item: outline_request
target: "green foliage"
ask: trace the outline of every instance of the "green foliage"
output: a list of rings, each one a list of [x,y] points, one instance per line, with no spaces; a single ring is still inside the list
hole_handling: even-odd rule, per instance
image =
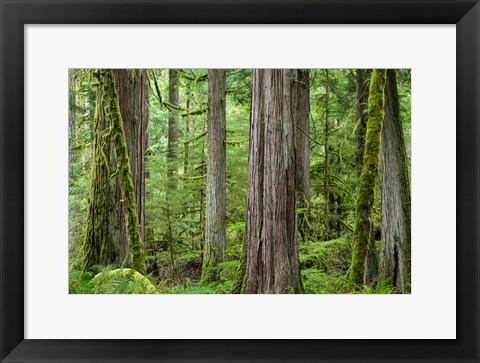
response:
[[[94,284],[94,293],[101,294],[156,294],[158,291],[151,281],[146,277],[134,270],[130,269],[118,269],[110,271],[108,269],[96,275],[92,280]]]
[[[311,268],[326,272],[334,270],[339,271],[346,271],[350,265],[351,253],[351,249],[348,241],[344,238],[334,240],[325,242],[311,241],[300,244],[299,251],[300,262],[301,268],[311,269]]]
[[[84,272],[77,270],[71,269],[69,272],[69,294],[89,294],[93,293],[94,289],[94,282],[92,281],[93,275],[91,272]]]
[[[395,287],[391,284],[389,280],[383,280],[376,286],[364,285],[363,284],[361,293],[366,294],[392,294],[397,293]]]
[[[341,294],[348,293],[349,289],[348,284],[348,279],[345,273],[339,272],[333,272],[327,273],[324,271],[312,268],[301,270],[302,274],[302,279],[306,295],[307,294]]]

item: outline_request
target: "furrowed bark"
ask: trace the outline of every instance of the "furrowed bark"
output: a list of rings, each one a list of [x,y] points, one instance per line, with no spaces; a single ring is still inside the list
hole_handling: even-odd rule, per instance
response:
[[[252,85],[252,106],[250,140],[249,181],[247,196],[247,242],[246,275],[244,293],[302,293],[303,289],[300,275],[296,218],[295,177],[296,166],[295,161],[295,125],[292,109],[292,93],[295,71],[291,70],[261,70],[253,70]]]
[[[399,108],[399,102],[395,70],[389,68],[387,75],[385,93],[385,114],[382,132],[381,153],[381,183],[382,205],[381,209],[382,231],[382,240],[380,278],[389,280],[400,293],[409,293],[411,289],[411,208],[410,189],[404,138]]]
[[[124,129],[134,188],[137,214],[139,222],[141,239],[143,249],[145,238],[145,152],[148,140],[147,135],[147,129],[149,120],[148,103],[148,90],[146,70],[117,69],[113,71],[115,76],[116,84],[116,89],[118,93],[119,103]],[[119,218],[118,222],[120,231],[120,252],[117,264],[121,264],[128,252],[128,242],[126,226],[123,218]],[[124,215],[121,193],[121,180],[117,174],[117,207],[119,217]]]
[[[225,261],[226,239],[226,118],[226,73],[224,69],[209,69],[208,74],[208,140],[207,173],[206,216],[206,235],[202,271],[202,283],[206,283],[217,281],[220,273],[219,264]]]
[[[308,238],[308,220],[310,213],[310,151],[309,128],[310,104],[310,90],[309,71],[305,69],[296,70],[296,79],[294,85],[293,95],[295,106],[294,110],[295,114],[296,130],[296,182],[297,208],[301,208],[298,214],[298,229],[304,241]]]

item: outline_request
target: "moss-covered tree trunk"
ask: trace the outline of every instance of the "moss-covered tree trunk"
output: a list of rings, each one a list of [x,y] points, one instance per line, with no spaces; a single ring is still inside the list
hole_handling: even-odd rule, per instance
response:
[[[365,262],[373,225],[371,218],[374,201],[374,196],[376,180],[378,176],[380,159],[380,143],[381,133],[384,115],[384,102],[385,70],[375,69],[372,73],[372,77],[370,85],[368,108],[368,117],[364,157],[364,162],[359,182],[359,187],[356,205],[356,217],[353,238],[352,263],[350,268],[349,281],[352,287],[358,287],[364,282]]]
[[[381,184],[382,204],[381,209],[382,231],[381,268],[381,278],[389,280],[400,293],[409,293],[411,289],[410,273],[411,263],[411,257],[410,253],[411,247],[411,227],[410,210],[411,206],[409,181],[404,138],[400,114],[395,70],[387,70],[385,93],[385,113],[381,145]]]
[[[148,141],[147,134],[147,129],[149,120],[148,103],[148,90],[146,70],[117,69],[113,71],[115,76],[121,114],[122,117],[134,188],[137,213],[139,221],[142,246],[145,239],[145,153]],[[128,242],[126,226],[123,217],[123,206],[121,194],[121,183],[120,176],[117,174],[117,206],[119,218],[118,223],[120,231],[119,249],[120,248],[117,264],[121,264],[124,260],[128,252]]]
[[[119,242],[120,234],[118,224],[118,211],[116,207],[116,179],[111,177],[115,171],[115,160],[114,151],[110,140],[112,125],[112,120],[105,115],[106,100],[108,96],[106,88],[100,83],[97,87],[96,106],[93,130],[93,144],[88,215],[83,248],[84,259],[83,270],[90,270],[95,266],[106,266],[116,263],[119,255]]]
[[[203,258],[202,275],[202,283],[212,282],[218,280],[219,276],[219,264],[225,261],[226,239],[226,73],[224,69],[209,69],[208,74],[208,139],[207,172],[206,217],[206,235]]]
[[[305,69],[300,69],[296,71],[296,77],[293,92],[293,97],[295,105],[296,139],[296,180],[297,206],[300,210],[298,217],[298,230],[304,240],[308,237],[308,220],[310,213],[310,150],[309,127],[310,105],[310,91],[309,70]]]
[[[97,101],[95,123],[94,156],[94,166],[92,170],[92,181],[87,229],[84,247],[85,255],[85,268],[87,269],[96,264],[107,265],[113,262],[118,252],[118,240],[120,231],[118,224],[120,216],[116,207],[116,186],[115,175],[120,184],[122,208],[128,243],[129,257],[132,261],[133,268],[140,272],[145,274],[145,267],[135,193],[123,122],[120,109],[114,74],[112,70],[99,70],[94,73],[98,79]]]
[[[258,69],[253,71],[252,84],[252,106],[250,136],[249,181],[247,196],[246,273],[243,293],[301,293],[303,289],[300,274],[296,218],[295,173],[296,168],[295,159],[295,125],[292,109],[292,91],[296,71],[285,69],[278,70]]]
[[[356,69],[356,118],[357,122],[355,131],[356,149],[356,163],[357,177],[360,178],[362,171],[365,147],[365,143],[366,127],[368,119],[368,95],[369,91],[368,86],[368,82],[370,75],[370,70],[366,69]]]

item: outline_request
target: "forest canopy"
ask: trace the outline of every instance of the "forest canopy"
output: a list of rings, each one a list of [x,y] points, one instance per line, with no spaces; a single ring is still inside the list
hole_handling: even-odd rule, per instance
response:
[[[69,69],[69,294],[107,293],[184,294],[348,294],[411,294],[410,178],[411,72],[405,69]]]

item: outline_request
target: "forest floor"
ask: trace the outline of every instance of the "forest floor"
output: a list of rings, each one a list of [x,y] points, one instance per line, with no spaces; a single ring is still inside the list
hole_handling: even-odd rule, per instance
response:
[[[97,274],[70,269],[69,292],[75,294],[90,294],[94,293],[115,294],[141,293],[178,294],[227,294],[231,292],[239,263],[238,259],[225,262],[221,265],[222,270],[220,281],[206,285],[200,285],[201,269],[201,258],[198,252],[191,251],[191,253],[183,254],[181,258],[176,260],[172,272],[172,264],[165,259],[163,263],[156,266],[156,271],[163,271],[162,275],[151,274],[144,276],[131,269],[122,269],[104,268]],[[304,292],[308,294],[345,294],[351,292],[348,285],[348,270],[351,260],[351,247],[346,238],[341,238],[324,242],[308,242],[300,243],[299,254]],[[388,294],[395,293],[394,288],[384,283],[376,287],[364,286],[358,293],[375,294]]]

